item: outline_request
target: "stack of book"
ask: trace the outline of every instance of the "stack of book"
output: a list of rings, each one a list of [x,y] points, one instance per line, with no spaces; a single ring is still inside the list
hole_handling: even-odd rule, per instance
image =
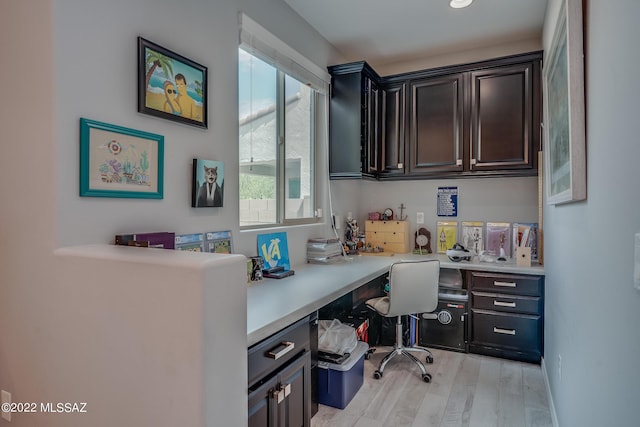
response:
[[[121,234],[115,235],[115,245],[145,247],[169,249],[174,249],[175,245],[175,232],[155,232],[153,233]]]
[[[342,244],[337,238],[313,238],[308,240],[307,245],[307,261],[310,263],[326,264],[336,262],[341,260],[342,252]]]

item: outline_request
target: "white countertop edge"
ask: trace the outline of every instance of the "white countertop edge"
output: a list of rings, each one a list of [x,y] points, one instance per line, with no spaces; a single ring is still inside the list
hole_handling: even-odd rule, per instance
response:
[[[411,254],[397,254],[388,256],[351,256],[351,260],[329,265],[307,264],[292,267],[295,271],[295,275],[282,279],[266,279],[250,284],[247,291],[247,336],[248,346],[252,346],[346,294],[385,273],[393,263],[403,260],[439,259],[441,268],[532,275],[544,275],[544,268],[536,264],[529,267],[517,266],[513,260],[503,264],[474,261],[451,262],[444,254],[417,255]]]

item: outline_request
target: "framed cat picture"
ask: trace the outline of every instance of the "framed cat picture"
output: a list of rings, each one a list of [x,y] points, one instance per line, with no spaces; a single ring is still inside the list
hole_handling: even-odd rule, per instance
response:
[[[219,161],[199,159],[193,159],[192,190],[192,207],[196,208],[207,207],[223,207],[224,179],[224,163]]]

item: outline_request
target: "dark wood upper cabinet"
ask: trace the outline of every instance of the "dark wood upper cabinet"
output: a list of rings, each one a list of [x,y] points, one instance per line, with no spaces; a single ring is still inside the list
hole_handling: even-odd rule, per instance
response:
[[[504,66],[470,73],[470,107],[471,125],[470,145],[471,149],[469,171],[490,170],[531,169],[536,167],[537,154],[532,148],[539,146],[539,124],[539,101],[534,99],[534,81],[539,78],[539,65],[534,62]]]
[[[378,172],[380,159],[380,94],[378,86],[379,76],[363,61],[328,67],[331,76],[331,96],[329,120],[330,130],[330,152],[329,165],[331,178],[336,179],[370,177],[375,178]]]
[[[381,158],[380,154],[381,142],[381,123],[380,100],[380,91],[377,83],[368,77],[365,77],[365,84],[364,93],[366,114],[364,126],[365,131],[364,140],[366,168],[366,173],[370,175],[376,175],[380,170],[380,162]]]
[[[400,74],[381,78],[364,62],[328,67],[333,79],[330,112],[330,178],[418,179],[493,176],[524,176],[537,175],[537,153],[541,148],[540,134],[541,102],[541,71],[542,52],[533,52],[502,58]]]
[[[405,171],[405,123],[406,83],[390,84],[382,89],[381,106],[381,123],[382,127],[381,134],[382,138],[381,143],[381,165],[380,176],[404,175]]]
[[[414,175],[463,171],[463,130],[463,74],[455,74],[441,77],[416,80],[410,82],[411,94],[411,101],[409,125],[409,175]]]

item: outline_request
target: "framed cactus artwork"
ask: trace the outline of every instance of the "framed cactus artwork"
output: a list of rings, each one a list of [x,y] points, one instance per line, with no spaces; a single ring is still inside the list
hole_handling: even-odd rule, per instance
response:
[[[159,135],[87,119],[80,118],[80,197],[91,197],[138,198],[163,199],[163,161],[164,137]]]

